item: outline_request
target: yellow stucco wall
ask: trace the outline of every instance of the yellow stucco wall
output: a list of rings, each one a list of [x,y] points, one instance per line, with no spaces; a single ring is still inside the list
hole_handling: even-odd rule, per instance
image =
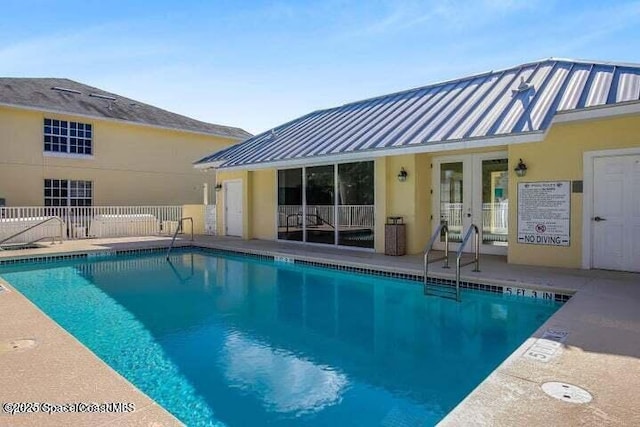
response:
[[[275,240],[275,214],[276,210],[275,189],[276,182],[274,169],[254,171],[216,171],[216,181],[222,188],[225,181],[233,181],[238,180],[242,181],[243,201],[243,231],[242,236],[245,240],[253,238]],[[224,189],[215,192],[217,222],[216,226],[218,235],[226,235],[225,214],[225,196]]]
[[[577,268],[581,266],[582,249],[583,193],[571,193],[571,226],[570,230],[571,240],[569,247],[542,246],[517,243],[517,182],[576,180],[583,180],[583,153],[589,151],[640,147],[640,116],[629,116],[620,118],[557,124],[552,127],[543,142],[526,144],[517,144],[509,146],[509,164],[512,171],[521,157],[528,167],[526,176],[519,178],[511,171],[509,182],[510,205],[509,210],[509,240],[508,259],[510,263],[568,267]]]
[[[251,238],[272,240],[276,239],[275,213],[277,208],[276,189],[276,171],[272,169],[254,171],[250,173],[251,184],[250,217],[251,223]]]
[[[38,206],[43,204],[43,180],[49,178],[93,181],[93,205],[176,205],[203,202],[203,185],[206,181],[212,189],[215,176],[193,168],[192,162],[236,141],[212,136],[76,117],[0,107],[0,198],[5,198],[8,206]],[[93,124],[93,158],[63,158],[48,156],[43,153],[43,121],[45,117]]]
[[[384,253],[384,227],[387,217],[402,216],[406,230],[406,250],[408,254],[421,253],[430,233],[430,189],[431,183],[430,156],[426,154],[412,154],[400,156],[391,156],[376,160],[376,221],[375,252]],[[403,167],[408,174],[405,182],[398,181],[398,174]]]
[[[205,211],[205,206],[201,204],[191,204],[189,205],[183,205],[183,211],[182,213],[183,217],[188,217],[192,218],[193,222],[193,234],[204,234],[205,228],[205,221],[204,217]],[[191,221],[184,221],[183,226],[183,230],[185,234],[190,234],[192,225]]]

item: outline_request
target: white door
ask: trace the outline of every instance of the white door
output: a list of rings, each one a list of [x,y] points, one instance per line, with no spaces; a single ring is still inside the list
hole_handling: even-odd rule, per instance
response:
[[[447,224],[449,231],[450,250],[457,250],[458,246],[471,224],[478,225],[480,236],[480,252],[490,254],[506,254],[508,230],[508,166],[506,152],[474,154],[433,158],[433,190],[432,223],[433,231],[441,223]],[[473,251],[473,235],[465,247],[465,251]],[[439,249],[444,249],[444,237],[434,246]]]
[[[232,236],[242,237],[243,229],[243,212],[242,203],[243,199],[242,188],[242,181],[226,181],[224,184],[224,201],[225,223],[225,235]]]
[[[640,272],[640,155],[629,155],[625,156],[598,157],[594,159],[593,215],[591,219],[593,250],[593,267],[597,268]]]

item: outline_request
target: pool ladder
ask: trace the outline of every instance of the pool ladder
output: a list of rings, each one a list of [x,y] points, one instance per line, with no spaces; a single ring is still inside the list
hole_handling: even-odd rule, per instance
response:
[[[183,230],[183,222],[188,219],[191,223],[191,241],[194,241],[193,224],[193,218],[191,217],[184,217],[179,219],[177,228],[173,235],[173,237],[166,254],[166,258],[169,262],[169,256],[172,249],[174,245],[178,233],[182,230]]]
[[[442,268],[449,268],[449,231],[446,224],[442,224],[437,227],[424,251],[423,287],[425,295],[439,296],[445,298],[454,299],[459,302],[460,300],[460,275],[461,267],[471,264],[475,264],[474,272],[479,272],[479,229],[475,224],[471,224],[464,236],[456,254],[456,275],[455,288],[451,286],[434,283],[430,283],[428,279],[428,264],[438,261],[445,260],[444,264]],[[429,256],[437,239],[443,234],[444,233],[445,244],[444,255],[438,258],[430,260]],[[470,238],[472,233],[474,234],[474,258],[465,262],[461,261],[463,250]]]
[[[0,241],[0,250],[3,250],[2,245],[10,240],[23,234],[42,225],[51,221],[58,221],[60,225],[59,243],[62,244],[64,236],[64,228],[66,225],[64,221],[60,217],[56,216],[52,216],[37,223],[10,236],[5,238]],[[27,243],[13,244],[13,246],[20,247],[24,246],[28,246],[41,240],[48,238],[52,238],[52,244],[54,244],[56,236],[51,236],[49,237],[44,237],[31,241]]]

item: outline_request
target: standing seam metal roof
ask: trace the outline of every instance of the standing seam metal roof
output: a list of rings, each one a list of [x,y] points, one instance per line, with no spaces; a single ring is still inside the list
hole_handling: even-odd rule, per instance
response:
[[[219,163],[221,168],[246,166],[275,162],[390,148],[416,146],[501,136],[543,132],[549,127],[555,113],[640,100],[640,65],[581,61],[554,58],[521,65],[500,71],[486,73],[347,104],[339,107],[313,112],[199,160],[196,164]]]

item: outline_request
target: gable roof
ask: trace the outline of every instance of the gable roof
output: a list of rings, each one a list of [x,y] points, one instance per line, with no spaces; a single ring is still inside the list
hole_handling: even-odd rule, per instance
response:
[[[73,114],[95,118],[117,120],[159,127],[207,134],[239,140],[244,140],[252,135],[239,128],[207,123],[174,113],[137,101],[68,79],[56,78],[0,78],[0,105],[41,110],[51,112]]]
[[[317,161],[357,155],[373,157],[394,149],[421,151],[433,151],[435,145],[448,149],[445,143],[466,142],[470,148],[474,142],[508,136],[530,141],[532,135],[543,135],[557,113],[575,111],[624,103],[637,103],[640,98],[640,65],[557,59],[553,58],[520,65],[504,70],[494,71],[364,100],[329,109],[313,112],[197,161],[196,167],[246,168],[271,166],[310,160]]]

